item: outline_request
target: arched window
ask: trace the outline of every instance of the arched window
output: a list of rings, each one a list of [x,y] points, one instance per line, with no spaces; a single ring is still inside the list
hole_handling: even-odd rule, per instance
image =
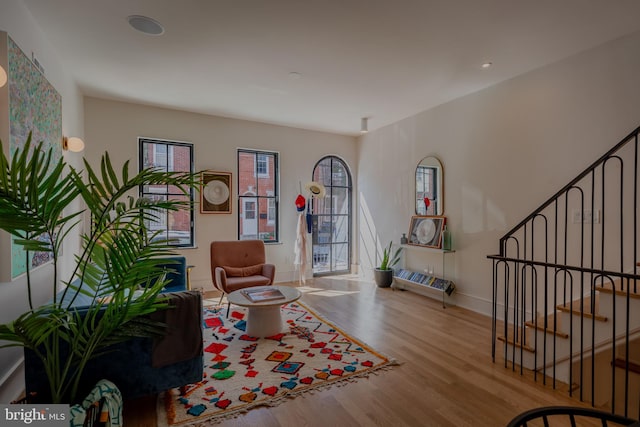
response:
[[[324,185],[326,189],[326,196],[321,199],[314,199],[312,204],[313,222],[312,238],[313,244],[312,250],[313,270],[313,275],[336,274],[342,274],[350,272],[351,258],[351,241],[352,181],[350,172],[344,161],[335,156],[328,156],[321,159],[315,166],[313,172],[313,180]]]

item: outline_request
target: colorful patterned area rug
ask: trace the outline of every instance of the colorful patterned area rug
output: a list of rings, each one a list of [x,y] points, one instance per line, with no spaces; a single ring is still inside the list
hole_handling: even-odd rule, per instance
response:
[[[288,399],[309,391],[329,387],[338,383],[365,377],[373,372],[398,364],[393,360],[382,355],[358,340],[351,337],[299,302],[293,302],[282,307],[282,317],[287,326],[282,333],[271,337],[256,339],[245,334],[246,319],[246,308],[231,306],[231,312],[226,319],[226,307],[205,307],[204,312],[204,378],[201,382],[170,391],[160,396],[158,408],[158,426],[206,426],[238,415],[258,406],[274,406]]]

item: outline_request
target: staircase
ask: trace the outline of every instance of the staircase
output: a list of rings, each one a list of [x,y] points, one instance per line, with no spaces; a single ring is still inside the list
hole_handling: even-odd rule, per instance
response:
[[[639,127],[626,137],[500,239],[500,254],[487,256],[493,263],[493,331],[492,354],[494,362],[501,356],[506,367],[521,372],[532,371],[534,379],[557,388],[566,388],[568,393],[601,408],[606,408],[615,414],[640,418],[640,293],[639,259],[638,198],[640,192],[638,172],[640,157],[638,149]]]

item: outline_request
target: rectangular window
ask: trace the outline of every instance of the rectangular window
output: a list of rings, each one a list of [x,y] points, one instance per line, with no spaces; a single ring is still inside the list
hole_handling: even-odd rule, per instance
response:
[[[276,219],[276,207],[275,200],[273,199],[268,199],[268,203],[267,222],[269,224],[274,224]]]
[[[153,163],[155,167],[160,168],[167,171],[172,171],[172,159],[170,159],[170,154],[172,151],[172,147],[164,144],[158,144],[154,147],[153,154]]]
[[[192,188],[187,196],[174,186],[159,184],[141,186],[139,192],[141,197],[146,197],[158,200],[181,200],[188,201],[190,207],[175,211],[155,212],[156,218],[147,223],[151,239],[166,240],[169,246],[184,247],[191,247],[195,246],[194,235],[194,192]],[[139,138],[139,170],[150,168],[156,168],[165,171],[185,172],[193,173],[193,144],[144,138]]]
[[[254,201],[247,201],[249,200],[245,201],[245,213],[244,218],[252,220],[256,219],[255,213],[256,209],[256,202]]]
[[[278,199],[279,190],[278,185],[278,153],[243,149],[238,149],[238,156],[238,236],[238,240],[258,239],[268,242],[279,242]]]
[[[268,177],[269,173],[269,159],[267,155],[263,154],[256,154],[256,174],[258,177],[262,177],[264,178]]]
[[[436,179],[437,173],[436,168],[429,166],[423,166],[419,165],[416,170],[416,206],[420,215],[435,215],[437,205],[439,197]],[[432,202],[429,207],[424,206],[424,197],[428,197]]]

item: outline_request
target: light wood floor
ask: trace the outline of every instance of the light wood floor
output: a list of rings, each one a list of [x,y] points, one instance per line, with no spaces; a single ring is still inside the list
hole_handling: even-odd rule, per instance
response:
[[[491,318],[457,307],[443,308],[441,302],[409,292],[377,287],[373,283],[359,281],[354,277],[315,278],[306,284],[301,301],[333,322],[348,333],[402,364],[347,385],[300,396],[275,407],[257,408],[240,417],[222,422],[219,426],[296,426],[430,426],[504,426],[517,414],[531,408],[552,405],[583,405],[564,391],[553,390],[505,367],[501,359],[494,364],[491,359]],[[125,426],[156,427],[155,398],[146,398],[125,403]]]

